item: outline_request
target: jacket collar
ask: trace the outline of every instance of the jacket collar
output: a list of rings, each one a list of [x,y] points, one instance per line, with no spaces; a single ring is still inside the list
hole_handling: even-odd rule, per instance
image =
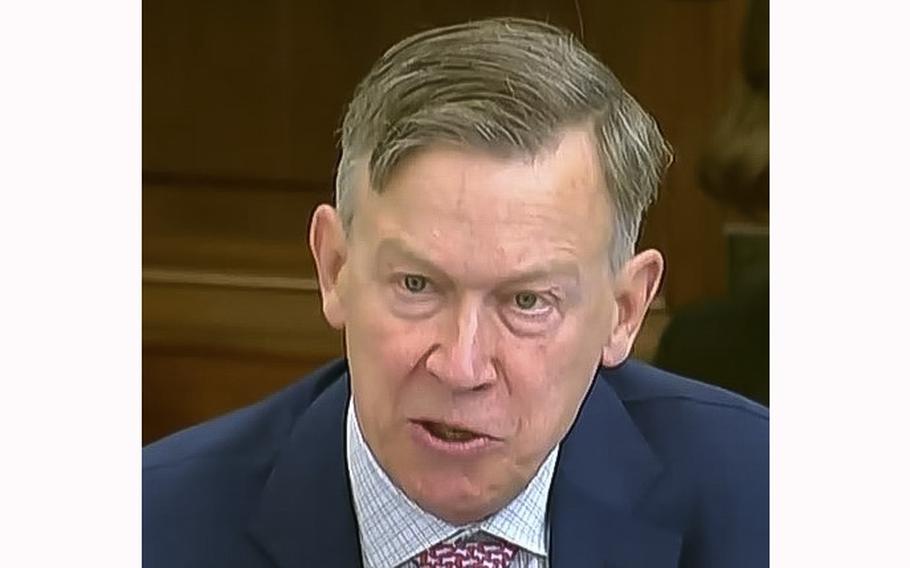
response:
[[[606,378],[610,371],[600,369],[575,422],[562,443],[551,490],[550,503],[551,565],[557,568],[565,566],[659,567],[676,565],[682,540],[680,535],[652,525],[637,516],[636,503],[659,476],[663,468]],[[250,525],[250,532],[280,568],[308,566],[361,566],[361,551],[346,465],[345,411],[351,390],[345,376],[328,387],[297,420],[264,488],[260,506]]]
[[[681,535],[653,525],[639,517],[636,505],[661,474],[663,466],[631,418],[608,380],[610,371],[601,367],[573,426],[563,442],[550,497],[551,557],[553,566],[610,566],[616,568],[677,566],[682,540]]]
[[[290,437],[278,457],[264,488],[259,508],[249,525],[251,533],[279,568],[298,568],[312,566],[361,566],[361,554],[357,527],[346,467],[345,411],[350,394],[349,385],[343,368],[341,380],[336,380],[319,395],[294,424]]]

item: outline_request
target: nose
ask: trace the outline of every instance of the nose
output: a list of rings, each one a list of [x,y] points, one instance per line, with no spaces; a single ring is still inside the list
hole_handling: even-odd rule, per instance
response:
[[[464,304],[447,324],[442,324],[446,329],[441,330],[440,341],[433,346],[426,359],[427,370],[439,380],[454,390],[473,391],[485,389],[495,381],[496,371],[490,356],[492,349],[491,336],[488,332],[489,324],[484,323],[481,311],[482,306]]]

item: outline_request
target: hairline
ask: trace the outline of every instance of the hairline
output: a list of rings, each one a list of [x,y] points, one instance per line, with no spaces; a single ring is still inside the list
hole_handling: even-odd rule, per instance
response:
[[[555,130],[554,135],[533,153],[512,147],[493,148],[449,140],[442,137],[429,139],[417,146],[385,173],[380,186],[375,188],[369,166],[370,157],[375,148],[366,148],[354,157],[343,156],[341,161],[349,170],[344,172],[340,167],[336,180],[336,205],[345,235],[350,235],[355,213],[358,191],[372,191],[380,195],[386,190],[389,182],[397,173],[418,156],[437,149],[453,149],[458,151],[476,153],[490,158],[531,163],[555,151],[567,135],[574,130],[583,131],[597,160],[597,189],[606,201],[609,213],[610,229],[606,246],[607,259],[612,272],[617,272],[634,254],[634,242],[625,250],[617,250],[622,236],[621,214],[617,191],[611,189],[611,182],[601,140],[597,133],[596,112],[581,121],[568,122]]]

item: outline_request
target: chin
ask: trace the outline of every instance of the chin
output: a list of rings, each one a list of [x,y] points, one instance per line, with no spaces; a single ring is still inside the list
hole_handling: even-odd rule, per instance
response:
[[[497,490],[495,485],[488,483],[483,484],[471,479],[464,471],[442,471],[428,472],[418,478],[409,479],[404,488],[405,492],[422,509],[451,524],[462,525],[478,521],[494,513],[507,502]]]

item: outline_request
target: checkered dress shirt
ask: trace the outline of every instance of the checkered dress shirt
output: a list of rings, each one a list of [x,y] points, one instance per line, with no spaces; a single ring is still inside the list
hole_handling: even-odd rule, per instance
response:
[[[529,484],[512,502],[495,514],[480,522],[464,526],[451,525],[422,510],[391,482],[364,441],[352,402],[349,402],[347,418],[347,463],[365,568],[413,568],[417,566],[413,559],[423,551],[440,542],[481,541],[497,537],[520,547],[509,568],[547,568],[547,563],[549,529],[546,517],[547,501],[559,447],[554,448]]]

